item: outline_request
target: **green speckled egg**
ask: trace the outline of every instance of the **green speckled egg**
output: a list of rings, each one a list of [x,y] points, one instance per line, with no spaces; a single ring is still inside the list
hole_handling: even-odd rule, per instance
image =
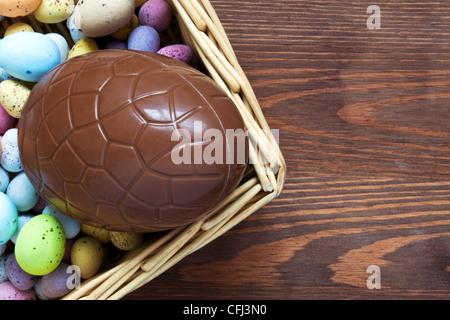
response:
[[[30,274],[39,276],[47,274],[55,270],[62,260],[65,252],[65,239],[63,227],[55,217],[46,214],[42,214],[34,217],[27,222],[21,230],[16,240],[15,251],[16,260],[22,269]]]

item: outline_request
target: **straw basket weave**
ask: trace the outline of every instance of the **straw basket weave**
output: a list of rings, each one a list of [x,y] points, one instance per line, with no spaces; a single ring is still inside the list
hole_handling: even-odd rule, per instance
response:
[[[80,287],[61,299],[67,300],[86,299],[104,299],[117,300],[147,283],[174,265],[185,257],[206,245],[232,228],[279,195],[283,187],[286,171],[286,166],[277,142],[265,119],[251,86],[238,62],[224,29],[214,9],[208,0],[166,0],[173,8],[175,17],[174,22],[164,36],[164,40],[178,38],[193,48],[197,55],[204,71],[229,95],[242,115],[251,139],[258,141],[257,150],[251,143],[249,153],[250,162],[243,181],[214,211],[192,224],[149,237],[137,248],[124,254],[121,258],[102,269],[96,276],[82,282]],[[15,22],[21,21],[30,24],[35,31],[43,33],[56,32],[62,34],[68,41],[70,46],[74,44],[64,23],[51,24],[51,25],[39,23],[31,16],[12,19],[3,19],[0,26],[0,36],[2,36],[7,27]]]

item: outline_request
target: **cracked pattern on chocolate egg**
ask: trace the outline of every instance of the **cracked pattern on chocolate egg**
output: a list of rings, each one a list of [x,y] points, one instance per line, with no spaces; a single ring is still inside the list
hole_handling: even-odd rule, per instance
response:
[[[195,137],[195,123],[202,123],[203,130],[212,128],[226,135],[226,130],[245,129],[240,114],[231,100],[209,77],[184,63],[156,54],[127,50],[103,50],[70,59],[45,75],[34,87],[19,122],[19,149],[25,172],[41,197],[66,214],[88,225],[120,231],[151,232],[170,229],[193,222],[214,209],[239,184],[247,165],[235,159],[229,163],[185,163],[177,164],[172,161],[172,152],[180,143],[182,129]],[[201,140],[188,143],[192,159],[199,147],[202,153],[214,140]],[[223,150],[238,153],[238,146],[223,138]]]

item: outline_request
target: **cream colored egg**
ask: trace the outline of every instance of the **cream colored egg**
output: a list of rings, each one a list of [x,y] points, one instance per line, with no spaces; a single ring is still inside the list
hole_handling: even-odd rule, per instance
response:
[[[0,83],[0,103],[7,112],[10,115],[15,118],[20,118],[23,108],[29,96],[31,91],[28,87],[21,83],[15,80],[5,80]]]
[[[135,0],[117,0],[113,1],[97,0],[90,0],[88,1],[79,1],[75,7],[73,15],[75,27],[82,32],[85,36],[95,38],[109,35],[123,28],[132,18],[135,8]]]
[[[25,16],[32,13],[40,4],[41,0],[0,0],[0,15],[8,17],[12,17]]]
[[[122,28],[118,31],[112,34],[110,35],[117,40],[126,40],[134,29],[139,26],[139,20],[136,14],[134,14],[132,18],[127,25]]]
[[[90,278],[96,274],[102,266],[103,260],[103,249],[102,245],[98,240],[91,237],[86,236],[78,239],[73,243],[71,250],[71,264],[80,267],[80,276],[82,279],[86,279]]]
[[[126,251],[129,251],[134,249],[142,243],[143,239],[143,234],[141,233],[124,232],[114,231],[110,231],[111,241],[118,249]]]
[[[61,22],[67,20],[74,10],[75,4],[74,0],[42,0],[42,1],[38,8],[34,12],[34,17],[39,21],[43,23],[56,23]]]
[[[22,22],[16,22],[8,27],[5,32],[4,37],[5,37],[14,33],[21,32],[34,32],[34,30],[29,24]]]
[[[94,51],[99,50],[99,47],[95,40],[94,40],[90,38],[86,38],[80,40],[73,46],[69,52],[68,57],[68,59],[70,59],[76,56],[77,56],[89,53]]]
[[[102,243],[104,244],[110,241],[110,233],[107,229],[90,226],[82,223],[81,226],[81,231],[85,234],[94,238],[98,240]]]

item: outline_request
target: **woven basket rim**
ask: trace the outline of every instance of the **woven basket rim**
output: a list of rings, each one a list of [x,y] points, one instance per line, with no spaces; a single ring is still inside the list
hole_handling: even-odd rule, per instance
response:
[[[245,74],[239,63],[223,26],[209,0],[166,0],[172,7],[183,41],[194,49],[209,76],[226,92],[242,115],[250,136],[258,141],[259,150],[249,150],[253,169],[252,176],[234,190],[214,211],[205,217],[186,226],[170,230],[156,239],[147,240],[137,248],[127,253],[113,265],[89,279],[83,281],[80,288],[74,290],[62,298],[62,300],[93,299],[101,299],[118,300],[152,280],[190,254],[201,248],[226,232],[277,197],[282,191],[286,175],[286,164],[278,144],[263,114],[261,107]],[[21,21],[29,23],[35,31],[43,33],[56,32],[64,36],[68,42],[70,47],[74,45],[69,32],[63,22],[50,25],[40,23],[30,14],[26,17],[3,19],[0,26],[1,37],[10,24]]]

